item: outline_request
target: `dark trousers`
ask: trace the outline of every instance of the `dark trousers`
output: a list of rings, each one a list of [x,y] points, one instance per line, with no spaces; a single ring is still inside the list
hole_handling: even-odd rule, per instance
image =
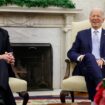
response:
[[[8,65],[4,60],[0,60],[0,95],[3,99],[6,105],[16,105],[15,100],[11,91],[11,88],[10,90],[8,79],[9,81],[9,69]]]
[[[82,71],[80,71],[82,75],[86,76],[85,77],[87,88],[89,96],[89,99],[93,101],[94,99],[95,94],[96,92],[96,88],[97,84],[101,81],[103,77],[101,68],[99,67],[94,56],[92,54],[88,53],[89,54],[86,54],[83,60],[80,65],[81,65],[82,70],[81,68],[80,70]]]

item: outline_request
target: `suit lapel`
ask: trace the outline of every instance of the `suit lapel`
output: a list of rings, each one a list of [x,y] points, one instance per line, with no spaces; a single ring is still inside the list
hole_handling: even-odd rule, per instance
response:
[[[105,42],[105,30],[102,29],[102,31],[100,43],[100,50],[102,51],[103,46]]]
[[[91,34],[91,30],[90,28],[87,32],[88,43],[89,47],[89,51],[91,54],[92,50],[92,41]]]

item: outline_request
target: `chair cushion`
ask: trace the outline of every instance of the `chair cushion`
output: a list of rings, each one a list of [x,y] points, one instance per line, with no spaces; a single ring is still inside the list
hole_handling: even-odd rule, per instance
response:
[[[12,91],[13,92],[20,92],[28,90],[27,89],[27,82],[24,80],[17,78],[10,77],[9,80],[9,84]]]
[[[70,91],[74,91],[87,92],[86,84],[85,79],[83,76],[72,76],[68,78],[63,80],[62,85],[62,90]]]

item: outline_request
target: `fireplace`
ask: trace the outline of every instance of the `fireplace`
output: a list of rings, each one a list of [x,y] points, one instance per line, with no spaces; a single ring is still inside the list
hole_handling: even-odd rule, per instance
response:
[[[20,77],[26,80],[28,84],[28,90],[51,90],[52,88],[52,80],[53,74],[52,67],[53,67],[52,63],[53,59],[52,54],[52,47],[50,43],[12,43],[12,46],[14,54],[16,60],[15,65],[15,69]]]
[[[64,76],[65,72],[65,61],[67,49],[68,43],[69,45],[68,39],[71,39],[70,35],[71,33],[71,23],[73,20],[75,15],[81,12],[81,10],[79,9],[73,9],[53,8],[26,8],[11,6],[13,7],[8,6],[4,6],[0,8],[0,26],[8,30],[10,38],[10,42],[11,42],[14,49],[17,47],[19,48],[19,54],[22,49],[23,48],[22,45],[24,45],[25,49],[29,50],[30,48],[31,50],[31,54],[34,49],[36,52],[36,47],[39,49],[44,45],[49,44],[49,49],[52,50],[53,48],[53,53],[52,55],[51,53],[53,60],[48,62],[52,62],[52,68],[50,64],[51,70],[50,68],[49,71],[51,71],[52,77],[50,77],[51,81],[51,83],[48,83],[47,78],[48,77],[44,78],[44,82],[48,84],[46,86],[43,82],[44,85],[41,84],[39,89],[59,89],[61,86],[61,82]],[[36,76],[39,75],[37,76],[43,75],[40,73],[44,73],[48,74],[44,71],[40,72],[38,68],[37,72],[39,73],[36,73],[37,66],[34,67],[36,67],[35,70],[31,70],[27,71],[23,63],[22,68],[18,59],[18,63],[15,65],[18,65],[18,74],[29,81],[28,76],[27,78],[27,72],[34,71],[34,73],[32,74],[28,73],[28,74],[32,75],[30,77]],[[38,83],[40,83],[39,78],[39,77],[33,79],[32,82],[34,85]],[[36,90],[37,90],[37,87],[34,87],[33,84],[28,84],[28,89],[30,86]],[[27,55],[27,51],[24,50],[23,57],[26,53]],[[41,46],[37,47],[37,46],[37,44],[42,43],[41,44]],[[19,71],[21,69],[19,69],[20,68],[24,71]],[[47,46],[42,48],[46,48],[47,50]],[[36,44],[36,45],[34,45],[32,44]],[[26,67],[28,65],[27,63]],[[36,79],[37,81],[37,82],[35,81]],[[49,86],[49,88],[46,87]],[[26,44],[31,44],[29,45]],[[42,79],[43,81],[43,76]]]

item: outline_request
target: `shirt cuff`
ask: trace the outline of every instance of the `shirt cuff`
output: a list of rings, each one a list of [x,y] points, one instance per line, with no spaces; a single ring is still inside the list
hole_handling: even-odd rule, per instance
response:
[[[84,56],[85,55],[81,55],[77,57],[77,61],[82,61],[82,60]]]

